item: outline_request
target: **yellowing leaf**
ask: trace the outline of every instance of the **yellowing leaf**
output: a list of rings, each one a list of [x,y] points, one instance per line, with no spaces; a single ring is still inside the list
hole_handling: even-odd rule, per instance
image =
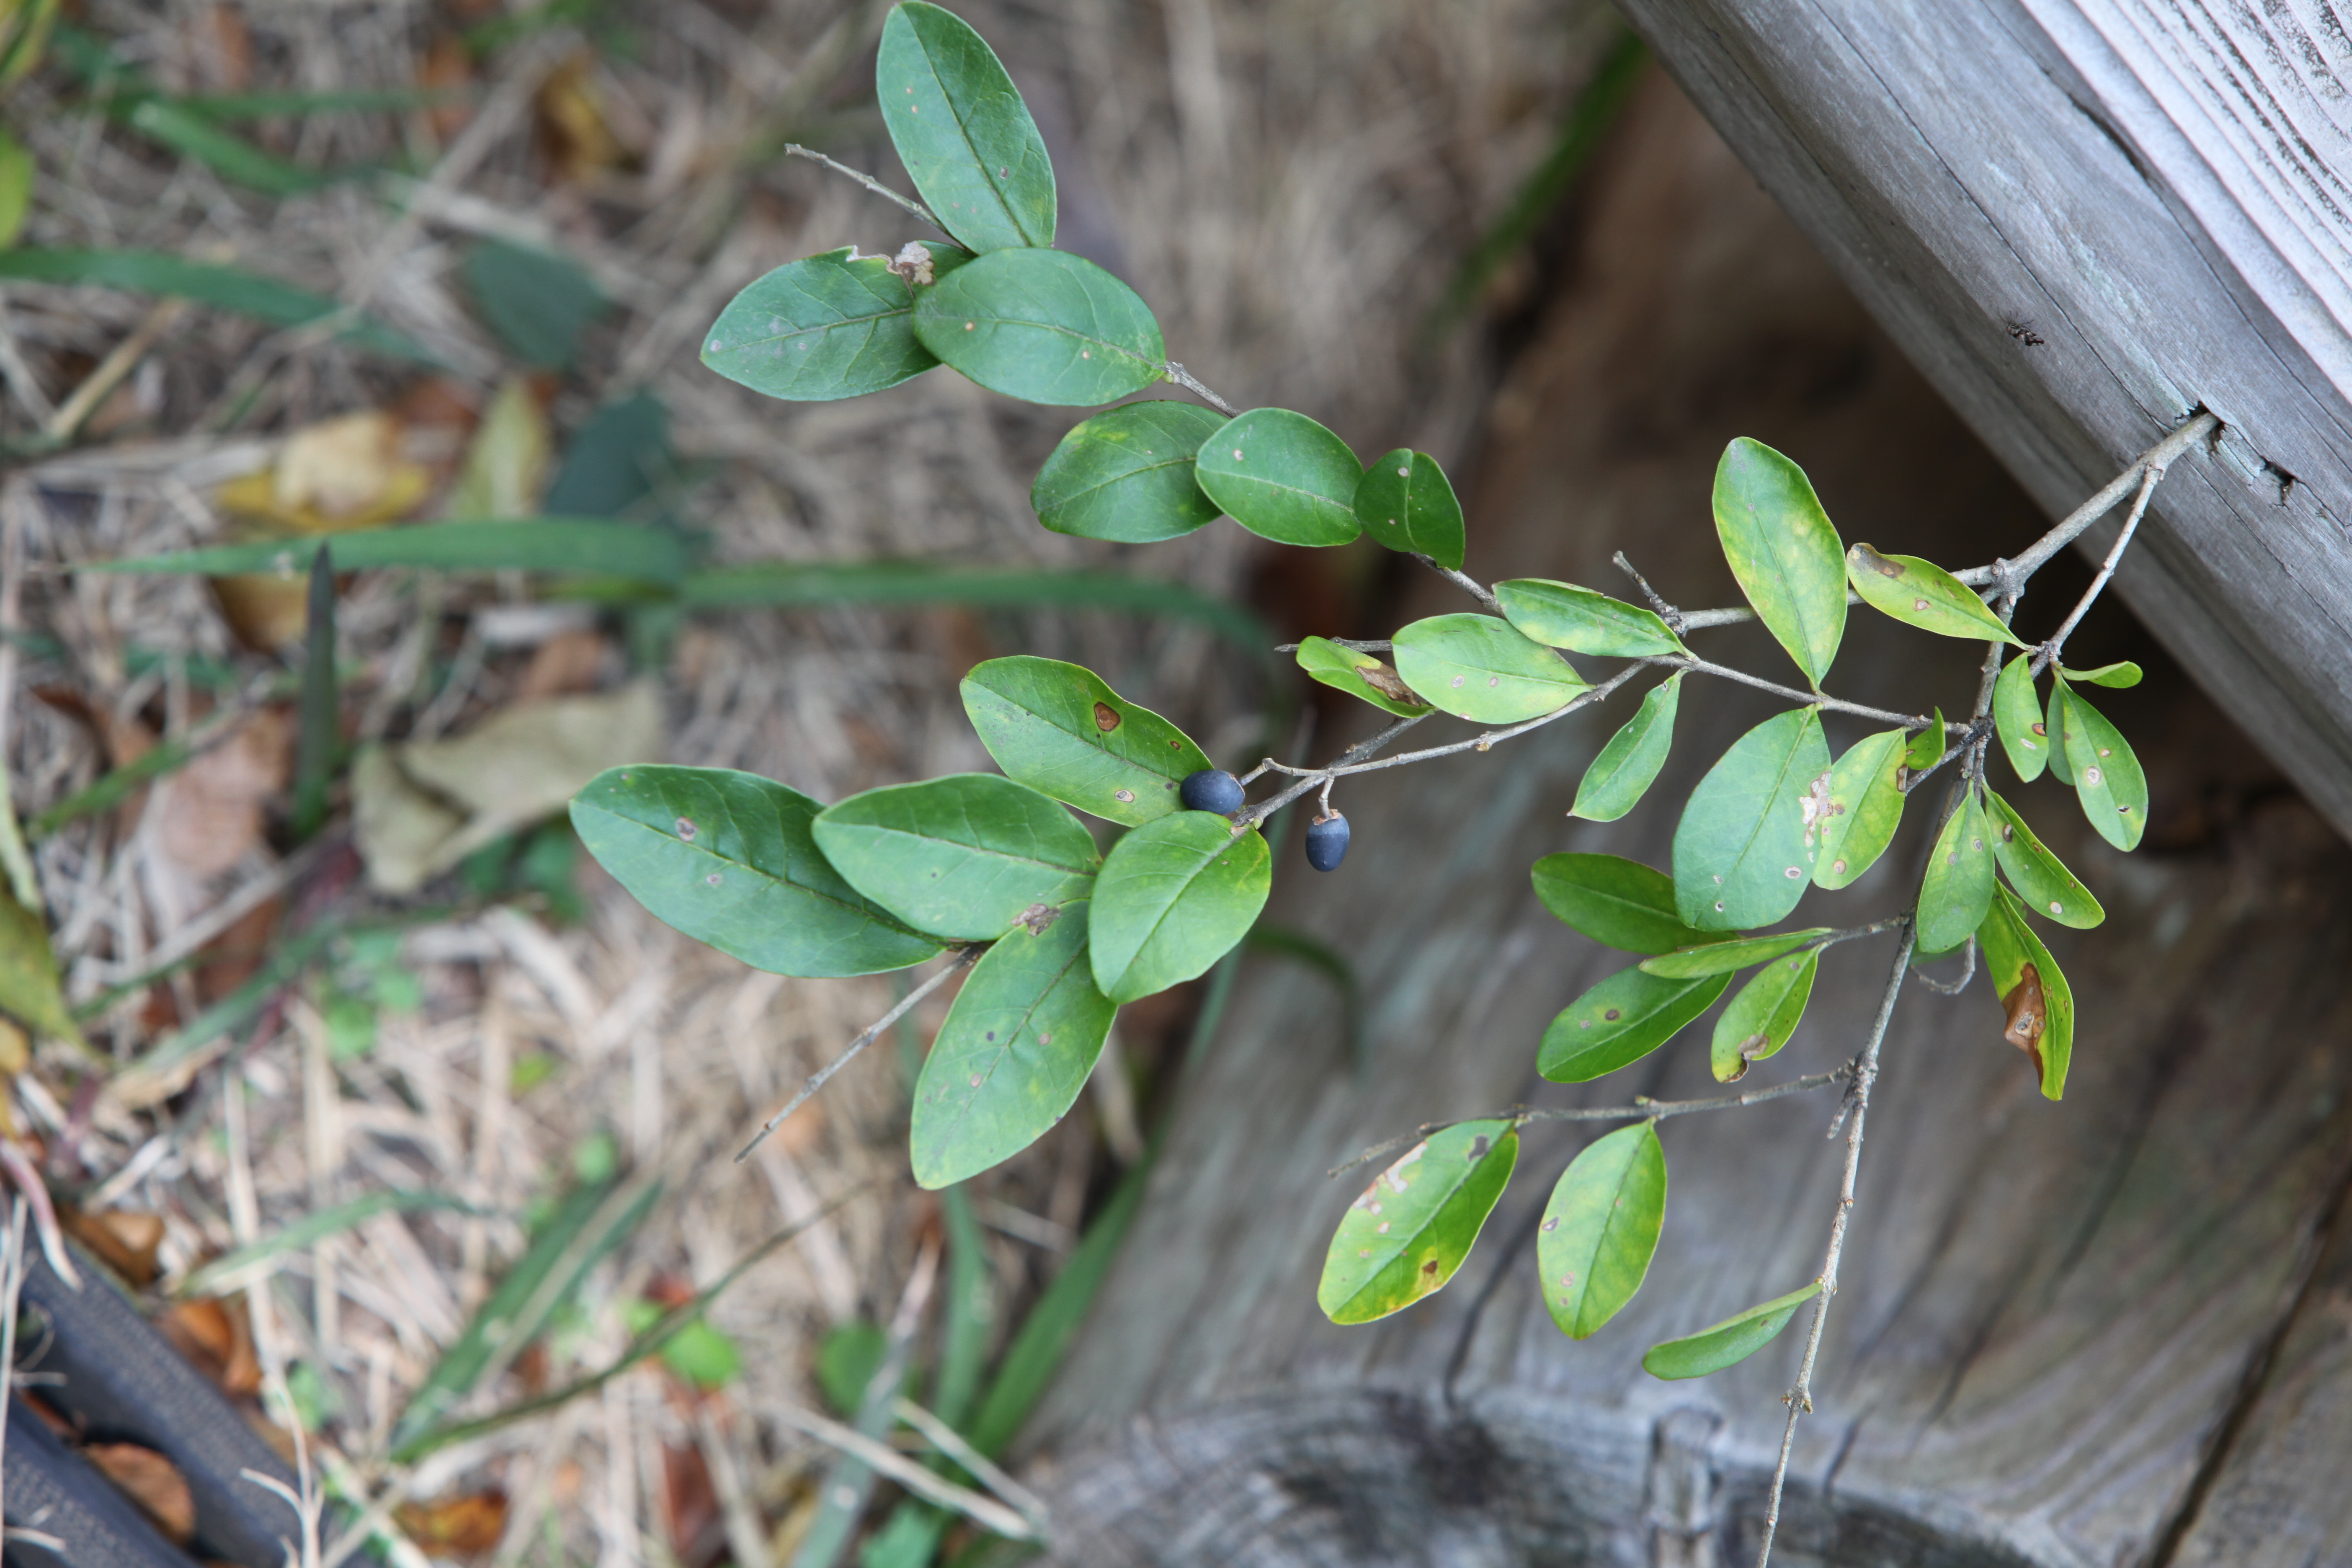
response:
[[[527,378],[517,376],[503,382],[486,408],[444,512],[454,519],[526,518],[536,514],[552,449],[546,418]]]

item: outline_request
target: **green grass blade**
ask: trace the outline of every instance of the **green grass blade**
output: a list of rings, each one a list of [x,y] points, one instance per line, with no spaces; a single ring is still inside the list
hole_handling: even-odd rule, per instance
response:
[[[258,1265],[284,1254],[296,1252],[385,1213],[443,1210],[476,1215],[485,1212],[450,1194],[423,1189],[392,1189],[372,1193],[309,1215],[269,1237],[227,1253],[191,1273],[175,1292],[184,1299],[216,1295],[245,1283],[236,1278]]]
[[[24,833],[29,843],[39,844],[72,821],[113,807],[144,784],[184,765],[195,752],[185,741],[173,740],[159,743],[131,763],[109,771],[82,789],[44,809],[26,822]]]
[[[669,531],[607,519],[554,517],[527,520],[467,520],[360,531],[333,536],[337,570],[401,567],[461,572],[511,570],[590,574],[658,584],[675,582],[684,575],[687,548]],[[231,574],[291,572],[304,547],[301,541],[268,541],[93,563],[80,569],[100,572]]]
[[[131,292],[184,298],[209,308],[244,315],[278,328],[298,328],[344,315],[344,308],[333,300],[253,273],[143,250],[79,248],[23,248],[0,252],[0,279],[110,288]],[[371,318],[352,312],[338,327],[338,338],[390,357],[429,365],[438,364],[438,357],[417,342]]]
[[[1107,574],[991,568],[916,561],[877,561],[848,563],[756,563],[690,574],[678,585],[679,599],[689,606],[747,605],[790,607],[844,605],[954,604],[982,607],[1088,609],[1149,613],[1191,620],[1209,626],[1261,658],[1271,638],[1262,622],[1244,607],[1180,584]]]

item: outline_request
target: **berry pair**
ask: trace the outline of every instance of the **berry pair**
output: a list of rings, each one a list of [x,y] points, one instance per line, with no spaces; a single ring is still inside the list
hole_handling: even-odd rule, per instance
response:
[[[1209,768],[1190,774],[1180,784],[1179,799],[1185,809],[1230,816],[1241,808],[1245,799],[1243,785],[1230,772]],[[1349,844],[1350,833],[1347,819],[1339,813],[1332,812],[1311,822],[1305,837],[1305,850],[1309,864],[1319,871],[1332,871],[1341,864]]]

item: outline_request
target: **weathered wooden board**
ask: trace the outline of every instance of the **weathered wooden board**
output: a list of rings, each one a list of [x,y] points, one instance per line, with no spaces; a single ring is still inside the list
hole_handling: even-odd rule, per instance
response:
[[[2183,0],[1627,0],[1622,8],[1712,121],[1929,379],[2045,509],[2064,510],[2193,406],[2208,406],[2230,424],[2218,458],[2168,488],[2121,578],[2126,595],[2174,652],[2344,831],[2352,832],[2352,105],[2344,85],[2352,43],[2325,0],[2273,0],[2261,6]]]
[[[1286,864],[1276,913],[1351,954],[1371,998],[1367,1059],[1351,1066],[1324,982],[1278,964],[1249,969],[1217,1047],[1198,1070],[1119,1268],[1028,1442],[1055,1504],[1061,1561],[1087,1564],[1703,1563],[1748,1560],[1798,1347],[1792,1335],[1730,1373],[1668,1385],[1639,1371],[1643,1348],[1804,1282],[1818,1269],[1837,1176],[1825,1099],[1664,1124],[1673,1185],[1661,1258],[1628,1313],[1580,1346],[1557,1333],[1537,1297],[1527,1241],[1551,1181],[1587,1134],[1532,1129],[1516,1184],[1458,1281],[1381,1325],[1338,1330],[1313,1305],[1328,1232],[1364,1176],[1328,1182],[1325,1168],[1416,1121],[1514,1103],[1601,1103],[1705,1090],[1704,1036],[1581,1091],[1533,1079],[1535,1040],[1559,1006],[1624,962],[1553,922],[1531,899],[1523,868],[1551,849],[1607,847],[1664,864],[1681,795],[1762,708],[1719,686],[1685,694],[1683,732],[1650,807],[1607,829],[1562,816],[1582,767],[1631,704],[1475,756],[1356,780],[1339,794],[1357,836],[1350,864],[1327,879]],[[2008,792],[2107,901],[2109,925],[2056,942],[2085,1014],[2067,1100],[2042,1101],[1982,988],[1951,1000],[1908,989],[1891,1037],[1814,1416],[1801,1427],[1779,1563],[2083,1565],[2137,1562],[2178,1536],[2187,1563],[2222,1517],[2243,1537],[2284,1516],[2300,1534],[2344,1559],[2346,1488],[2311,1483],[2352,1441],[2352,1363],[2342,1336],[2345,1237],[2313,1283],[2352,1163],[2352,977],[2343,961],[2352,858],[2301,801],[2255,787],[2263,764],[2175,675],[2110,704],[2147,756],[2162,816],[2139,856],[2107,854],[2055,784]],[[1495,446],[1474,489],[1473,571],[1610,583],[1619,547],[1685,605],[1729,603],[1733,588],[1708,540],[1706,487],[1724,440],[1754,434],[1803,460],[1846,536],[1958,561],[2028,542],[2042,522],[1685,105],[1662,90],[1641,99],[1594,195],[1573,285],[1496,406]],[[1968,700],[1976,650],[1904,635],[1857,611],[1831,688],[1864,700]],[[1885,952],[1839,948],[1775,1077],[1824,1068],[1854,1048]],[[1881,912],[1918,851],[1898,849],[1854,898],[1815,900],[1832,921]],[[1751,629],[1716,646],[1760,668],[1781,656]],[[2197,455],[2167,483],[2207,483],[2226,459]],[[1459,606],[1435,584],[1401,616]],[[2084,634],[2107,656],[2126,631],[2113,621]]]

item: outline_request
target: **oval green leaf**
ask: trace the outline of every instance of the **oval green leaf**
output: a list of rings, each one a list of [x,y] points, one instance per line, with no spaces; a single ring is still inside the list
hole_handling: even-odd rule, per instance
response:
[[[1897,621],[1938,635],[1979,640],[1995,640],[2027,647],[1967,584],[1941,567],[1916,556],[1883,555],[1867,543],[1856,542],[1845,553],[1846,576],[1864,602]]]
[[[763,971],[805,978],[842,977],[902,969],[938,953],[942,944],[910,930],[843,879],[820,851],[811,829],[821,805],[774,781],[732,770],[632,764],[599,774],[573,797],[570,819],[589,853],[656,917],[684,933]]]
[[[2043,1095],[2054,1100],[2062,1098],[2070,1060],[2075,1011],[2069,984],[2024,915],[2022,904],[2005,889],[2000,889],[1978,934],[1984,966],[2004,1013],[2004,1038],[2026,1052],[2033,1063]]]
[[[1385,547],[1403,552],[1428,555],[1442,566],[1459,571],[1465,559],[1465,535],[1463,511],[1447,478],[1434,458],[1405,447],[1386,454],[1365,470],[1353,495],[1352,510],[1366,534]]]
[[[1408,625],[1395,634],[1393,651],[1399,674],[1412,689],[1439,710],[1480,723],[1513,723],[1554,711],[1591,688],[1565,660],[1495,616],[1463,613],[1429,617]]]
[[[2032,672],[2032,653],[2021,653],[2010,659],[1996,680],[1992,706],[1998,732],[2012,769],[2022,783],[2038,778],[2051,760],[2050,737]]]
[[[982,255],[919,292],[912,319],[916,337],[932,354],[978,384],[1009,396],[1045,405],[1083,405],[1110,403],[1160,380],[1165,355],[1160,330],[1146,304],[1123,282],[1093,263],[1066,252],[1045,249],[999,249]]]
[[[1715,974],[1728,974],[1780,956],[1832,933],[1832,928],[1816,927],[1750,938],[1716,942],[1706,945],[1683,948],[1645,960],[1638,966],[1645,973],[1669,978],[1692,978]]]
[[[1258,408],[1228,421],[1206,439],[1197,455],[1196,479],[1212,500],[1244,529],[1278,542],[1306,546],[1333,546],[1351,542],[1361,531],[1352,502],[1364,470],[1345,441],[1312,418],[1285,408]]]
[[[832,400],[885,390],[939,363],[913,335],[913,290],[880,257],[855,258],[852,247],[780,266],[739,292],[711,327],[701,353],[702,363],[723,376],[767,395],[788,400]],[[969,255],[940,244],[933,247],[936,267],[958,265]]]
[[[1496,583],[1493,593],[1510,623],[1533,641],[1595,657],[1645,658],[1688,652],[1665,622],[1653,612],[1572,584],[1540,579],[1516,579]]]
[[[1463,1122],[1431,1135],[1380,1174],[1350,1205],[1333,1236],[1318,1286],[1318,1304],[1336,1324],[1362,1324],[1393,1313],[1442,1288],[1457,1270],[1506,1187],[1516,1160],[1518,1138],[1507,1119]]]
[[[1179,810],[1178,789],[1183,777],[1213,766],[1202,750],[1175,725],[1151,710],[1123,700],[1093,672],[1076,665],[1026,655],[985,661],[968,673],[960,688],[967,715],[992,758],[1010,778],[1093,816],[1134,826]]]
[[[1727,941],[1727,936],[1700,931],[1684,924],[1676,915],[1674,882],[1664,873],[1635,861],[1612,855],[1565,852],[1539,858],[1530,868],[1534,889],[1540,901],[1557,918],[1592,940],[1622,951],[1651,954],[1670,953],[1680,948]]]
[[[1420,716],[1430,711],[1429,705],[1416,700],[1397,673],[1371,652],[1349,648],[1328,639],[1310,637],[1303,640],[1297,652],[1297,663],[1311,679],[1357,698],[1400,718]]]
[[[1646,694],[1636,713],[1609,741],[1583,776],[1570,815],[1595,821],[1615,821],[1625,816],[1641,799],[1660,771],[1669,752],[1683,674],[1679,671]]]
[[[1748,602],[1817,690],[1830,668],[1842,637],[1847,608],[1843,549],[1803,470],[1781,454],[1745,437],[1730,443],[1719,462],[1713,494],[1713,510],[1725,555]]]
[[[2025,905],[2034,912],[2073,929],[2092,929],[2104,921],[2104,910],[2084,885],[2042,844],[2008,802],[1988,789],[1988,820],[1997,862]]]
[[[1635,1295],[1654,1258],[1662,1227],[1668,1173],[1654,1123],[1645,1122],[1607,1134],[1581,1151],[1562,1173],[1547,1204],[1538,1234],[1538,1264],[1543,1300],[1556,1324],[1574,1340],[1587,1339],[1602,1326]]]
[[[1643,1357],[1643,1370],[1663,1380],[1678,1380],[1706,1375],[1741,1362],[1779,1334],[1801,1307],[1819,1294],[1819,1281],[1803,1289],[1750,1308],[1696,1334],[1654,1346]]]
[[[1155,542],[1184,535],[1216,519],[1220,510],[1193,479],[1195,456],[1203,440],[1224,422],[1216,413],[1195,405],[1161,399],[1124,405],[1086,420],[1066,434],[1041,468],[1033,486],[1031,502],[1043,527],[1065,534],[1122,542]]]
[[[1826,797],[1818,807],[1814,823],[1817,843],[1811,879],[1828,891],[1843,889],[1860,878],[1884,853],[1900,823],[1906,798],[1902,786],[1908,733],[1895,729],[1866,738],[1848,750],[1832,768]]]
[[[1820,949],[1811,949],[1772,961],[1745,984],[1718,1016],[1711,1040],[1710,1067],[1717,1081],[1729,1082],[1743,1078],[1753,1062],[1770,1057],[1785,1045],[1803,1016],[1817,973]]]
[[[2145,773],[2120,731],[2063,681],[2053,689],[2053,709],[2063,708],[2063,736],[2068,769],[2085,816],[2104,838],[2126,853],[2137,847],[2145,830],[2148,795]]]
[[[877,92],[887,131],[919,195],[950,234],[975,251],[1053,245],[1056,220],[1056,185],[1045,146],[1018,91],[991,47],[970,26],[938,5],[911,0],[890,10],[877,60]]]
[[[1941,953],[1958,948],[1982,922],[1995,887],[1992,835],[1975,791],[1971,787],[1942,827],[1932,848],[1921,885],[1916,920],[1916,945],[1922,954]]]
[[[1728,974],[1684,979],[1661,978],[1634,968],[1619,972],[1582,994],[1552,1021],[1541,1041],[1538,1067],[1541,1076],[1557,1082],[1586,1082],[1628,1065],[1656,1049],[1705,1012],[1730,984]]]
[[[1812,826],[1831,784],[1832,769],[1817,711],[1808,707],[1779,714],[1744,734],[1706,775],[1686,804],[1673,843],[1674,875],[1678,913],[1685,923],[1702,930],[1748,930],[1774,923],[1789,915],[1807,887],[1816,852]]]
[[[2069,681],[2114,689],[2127,689],[2138,685],[2143,678],[2141,667],[2132,661],[2120,661],[2084,671],[2061,668],[2061,672]]]
[[[987,941],[1002,936],[1027,915],[1083,898],[1098,865],[1092,837],[1063,806],[1033,788],[996,775],[965,773],[865,792],[824,810],[814,819],[814,837],[825,857],[855,888],[919,930],[958,941]]]
[[[1911,773],[1922,773],[1937,766],[1943,758],[1949,738],[1949,730],[1939,709],[1933,710],[1931,722],[1927,726],[1910,733],[1906,744],[1906,764]]]
[[[1189,810],[1160,818],[1122,837],[1106,858],[1092,897],[1091,964],[1097,986],[1114,1002],[1123,1005],[1201,975],[1245,936],[1265,904],[1271,885],[1270,853],[1262,835],[1253,830],[1235,834],[1226,817]]]
[[[974,1175],[1021,1151],[1052,1128],[1074,1103],[1097,1062],[1117,1008],[1094,984],[1087,956],[1088,909],[1083,899],[1060,907],[1029,925],[1016,927],[988,949],[966,979],[927,1058],[916,1087],[910,1136],[911,1165],[920,1185],[936,1190]]]

